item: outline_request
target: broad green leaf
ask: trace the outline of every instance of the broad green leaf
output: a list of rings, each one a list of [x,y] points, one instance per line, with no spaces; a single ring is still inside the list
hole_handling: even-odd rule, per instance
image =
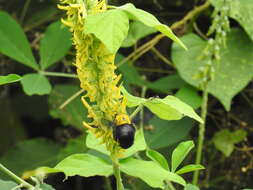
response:
[[[7,12],[0,11],[0,53],[1,53],[12,58],[21,63],[36,70],[38,70],[38,65],[37,65],[28,41],[22,29],[13,18],[9,16]]]
[[[108,11],[100,13],[94,15],[90,15],[86,18],[85,25],[85,32],[89,33],[93,33],[96,37],[104,43],[109,51],[112,53],[116,53],[117,51],[120,47],[123,41],[127,35],[129,27],[129,21],[127,16],[123,11],[117,10],[108,10]]]
[[[16,82],[21,80],[21,76],[20,76],[16,74],[9,74],[5,76],[0,76],[0,85],[11,83]]]
[[[65,84],[63,85],[56,85],[53,89],[48,99],[50,111],[49,112],[52,117],[61,119],[62,123],[65,125],[71,125],[75,127],[80,130],[83,130],[84,128],[82,123],[83,121],[87,121],[87,110],[83,105],[81,101],[81,95],[80,95],[73,100],[67,105],[63,108],[61,109],[59,108],[66,100],[79,91],[80,91],[80,89],[77,85]]]
[[[113,169],[111,164],[108,163],[102,159],[88,154],[75,154],[66,158],[59,163],[55,166],[55,169],[61,170],[67,176],[65,177],[71,176],[80,175],[78,176],[89,177],[98,175],[101,176],[109,176],[113,173]]]
[[[33,95],[42,95],[49,94],[52,88],[50,83],[47,78],[43,75],[35,73],[31,74],[27,74],[22,77],[21,82],[23,89],[26,94],[30,96]]]
[[[234,1],[235,0],[226,2],[228,5],[230,11],[229,12],[229,16],[237,21],[242,26],[249,36],[250,36],[251,40],[253,40],[253,28],[251,27],[253,24],[253,12],[252,14],[253,5],[251,0],[248,0]],[[211,0],[211,2],[214,6],[218,8],[222,6],[223,0]]]
[[[20,176],[26,171],[34,170],[35,169],[42,166],[49,166],[51,167],[55,165],[58,160],[57,156],[60,151],[62,147],[59,145],[51,141],[45,139],[39,138],[38,139],[34,139],[25,141],[18,144],[11,149],[3,155],[0,159],[0,163],[1,163],[6,167],[8,168],[17,175]]]
[[[220,151],[227,157],[229,157],[233,151],[234,149],[234,144],[238,143],[245,139],[245,138],[247,135],[246,131],[245,131],[241,129],[237,130],[238,131],[231,132],[227,129],[223,129],[215,133],[214,138],[213,136],[213,141],[216,148]]]
[[[184,82],[178,74],[172,74],[174,75],[169,75],[165,77],[159,79],[151,83],[147,84],[147,87],[154,90],[165,93],[168,93],[170,89],[171,90],[176,89],[183,87],[186,83],[187,82]]]
[[[70,48],[72,44],[71,39],[71,34],[68,29],[68,28],[63,26],[60,21],[58,21],[48,26],[47,30],[46,28],[46,31],[43,37],[40,42],[40,59],[41,57],[40,64],[42,69],[46,69],[47,68],[56,62],[63,58]]]
[[[179,89],[175,95],[178,98],[182,101],[186,103],[192,107],[192,108],[196,109],[200,107],[202,102],[202,98],[198,95],[198,90],[193,87],[189,85],[185,85],[185,86]]]
[[[157,31],[153,28],[149,27],[138,21],[134,21],[130,23],[129,28],[128,36],[126,38],[123,42],[121,46],[122,47],[128,47],[132,46],[137,43],[137,41],[147,36],[156,32]]]
[[[175,172],[178,174],[182,174],[198,170],[206,169],[201,165],[197,164],[189,164],[191,165],[187,165],[183,167],[177,171]]]
[[[186,184],[186,187],[185,185],[184,190],[198,190],[200,189],[196,186],[191,184]]]
[[[157,117],[153,117],[149,122],[149,125],[153,127],[154,129],[150,131],[145,131],[145,138],[149,147],[153,149],[163,148],[169,146],[170,146],[184,139],[188,134],[193,126],[193,120],[192,120],[188,118],[183,118],[182,120],[174,121],[170,121],[162,120]]]
[[[242,129],[239,129],[235,131],[231,134],[231,139],[234,144],[238,143],[242,141],[246,138],[247,134],[247,132],[246,131]]]
[[[200,122],[200,123],[204,122],[202,120],[194,111],[190,106],[181,101],[177,98],[173,96],[168,96],[162,99],[158,98],[148,98],[150,99],[141,98],[134,96],[130,95],[122,86],[121,90],[127,100],[127,106],[130,107],[135,107],[140,105],[144,105],[145,106],[152,112],[160,118],[166,120],[177,120],[181,119],[184,115],[192,118]]]
[[[168,161],[166,159],[163,155],[156,151],[151,149],[147,149],[146,151],[146,155],[153,161],[155,162],[166,170],[169,171]]]
[[[171,39],[176,42],[182,47],[185,49],[187,49],[185,45],[177,38],[169,27],[165,25],[160,23],[153,15],[143,10],[137,8],[132,4],[130,3],[128,3],[124,5],[117,8],[123,10],[128,14],[129,18],[130,19],[141,22],[147,26],[154,28],[164,34]]]
[[[14,182],[10,181],[5,181],[0,179],[0,189],[3,190],[10,190],[14,189],[17,190],[21,190],[22,189],[18,188],[14,188],[16,187],[19,185]]]
[[[121,158],[125,158],[130,156],[134,154],[139,151],[147,149],[146,148],[146,143],[144,137],[143,132],[139,130],[138,129],[135,135],[135,138],[134,143],[131,147],[127,149],[123,152],[123,157]],[[110,156],[110,152],[107,150],[105,144],[101,144],[99,140],[100,139],[95,138],[93,134],[89,133],[87,136],[86,140],[86,144],[88,148],[96,150]]]
[[[172,154],[171,163],[171,171],[174,172],[175,172],[177,168],[182,162],[188,154],[193,147],[194,149],[194,145],[193,141],[184,141],[186,142],[182,142],[173,150]]]
[[[221,48],[221,59],[220,63],[215,65],[215,77],[213,81],[209,83],[208,88],[208,92],[209,92],[221,101],[225,108],[229,111],[232,98],[239,92],[251,81],[253,74],[253,43],[249,39],[245,33],[238,29],[234,29],[228,34],[227,39],[227,49]],[[194,77],[197,73],[200,67],[204,65],[204,61],[199,60],[199,56],[201,51],[206,47],[206,42],[199,37],[194,34],[188,34],[181,39],[187,45],[191,47],[187,52],[182,50],[177,44],[174,44],[172,50],[172,57],[173,61],[181,76],[185,81],[194,86],[198,88],[199,80],[194,80]]]
[[[139,178],[145,182],[150,186],[156,188],[164,188],[164,181],[167,180],[180,184],[184,186],[186,184],[183,178],[176,174],[171,172],[167,171],[155,163],[156,162],[150,161],[139,160],[132,158],[126,158],[128,159],[121,160],[120,163],[120,170],[125,173],[131,176],[133,176]]]
[[[55,190],[51,185],[43,183],[44,184],[40,184],[39,187],[41,190]]]
[[[151,98],[150,101],[148,101],[144,102],[144,104],[148,109],[149,107],[150,111],[157,115],[159,118],[167,120],[178,120],[182,118],[183,116],[187,116],[192,118],[200,122],[200,123],[204,122],[202,120],[189,105],[186,104],[177,98],[169,95],[162,99],[158,98]]]

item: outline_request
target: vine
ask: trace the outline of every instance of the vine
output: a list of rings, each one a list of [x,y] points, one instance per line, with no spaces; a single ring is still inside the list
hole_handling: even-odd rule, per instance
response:
[[[207,113],[208,93],[208,84],[214,79],[215,75],[215,70],[216,64],[220,62],[220,50],[222,47],[226,47],[226,38],[227,34],[230,30],[229,22],[228,17],[229,13],[229,9],[228,5],[230,0],[224,0],[222,4],[219,8],[215,8],[212,16],[213,18],[213,22],[207,34],[209,36],[214,34],[214,38],[210,38],[204,50],[199,58],[205,61],[205,65],[199,68],[195,77],[195,78],[200,80],[199,85],[203,92],[203,98],[201,108],[201,117],[204,122],[199,124],[199,128],[198,141],[197,150],[195,164],[201,164],[202,151],[204,142],[205,126],[206,117]],[[199,176],[199,171],[195,171],[193,178],[193,184],[197,185]]]

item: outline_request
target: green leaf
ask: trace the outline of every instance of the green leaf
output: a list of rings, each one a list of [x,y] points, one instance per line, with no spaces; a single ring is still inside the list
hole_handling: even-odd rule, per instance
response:
[[[189,164],[191,165],[187,165],[183,167],[177,171],[176,170],[176,174],[182,174],[198,170],[206,169],[201,165],[197,164]]]
[[[81,94],[77,97],[62,109],[59,108],[60,104],[61,105],[69,98],[74,94],[78,92],[81,89],[76,85],[65,84],[63,85],[56,85],[53,89],[48,99],[50,111],[49,112],[52,117],[61,119],[62,123],[65,125],[71,125],[75,127],[80,130],[84,129],[82,122],[84,121],[88,121],[87,116],[86,118],[87,112],[87,110],[83,105],[81,101]]]
[[[40,59],[40,64],[43,70],[47,68],[56,62],[63,58],[70,48],[72,44],[71,39],[71,34],[68,29],[68,28],[63,26],[60,21],[56,21],[58,22],[53,23],[47,28],[43,38],[41,39],[40,44],[40,55],[41,61]]]
[[[43,183],[44,184],[40,184],[39,187],[41,190],[55,190],[51,185]]]
[[[196,186],[191,184],[187,184],[184,188],[184,190],[198,190],[200,189]]]
[[[242,129],[239,129],[237,130],[231,134],[231,139],[234,144],[236,144],[242,141],[246,138],[247,134],[247,132],[246,131]]]
[[[238,130],[234,132],[230,132],[228,129],[224,129],[215,133],[214,138],[213,136],[213,141],[216,148],[220,151],[227,157],[229,157],[233,151],[234,149],[234,144],[238,143],[245,139],[246,135],[247,137],[247,132],[241,129]]]
[[[194,119],[200,122],[201,123],[203,122],[201,118],[196,114],[192,108],[175,97],[170,95],[162,99],[158,98],[152,98],[146,99],[137,97],[130,94],[122,87],[121,90],[127,100],[127,106],[130,107],[135,107],[139,105],[143,105],[147,107],[152,112],[158,116],[159,118],[167,120],[178,120],[182,118],[185,115]]]
[[[4,166],[8,168],[14,173],[19,176],[23,176],[21,175],[26,171],[33,170],[36,168],[43,166],[49,166],[51,167],[55,165],[57,161],[58,161],[57,156],[62,147],[59,145],[51,141],[45,139],[39,138],[38,139],[34,139],[25,141],[18,144],[11,149],[5,154],[1,157],[0,161]]]
[[[23,89],[26,94],[30,96],[33,95],[42,95],[49,94],[52,88],[50,83],[47,78],[43,75],[36,73],[32,73],[34,74],[27,74],[22,77],[21,82]]]
[[[103,176],[108,176],[112,175],[113,171],[112,165],[108,163],[100,158],[87,154],[75,154],[66,158],[56,165],[55,169],[61,170],[67,176],[65,177],[77,175],[85,177],[96,176],[96,175]]]
[[[154,149],[163,148],[174,144],[184,139],[188,134],[193,126],[193,120],[192,120],[188,118],[183,118],[182,120],[174,121],[170,121],[162,120],[156,117],[154,117],[149,121],[149,125],[150,125],[155,129],[151,131],[145,131],[145,138],[147,142],[148,146]]]
[[[186,83],[181,78],[178,74],[172,74],[174,75],[169,75],[165,77],[163,77],[151,83],[147,84],[147,87],[151,89],[155,90],[159,92],[167,93],[170,91],[168,90],[177,89],[183,87]]]
[[[38,65],[37,65],[28,41],[22,29],[13,18],[9,16],[7,12],[0,11],[0,53],[1,53],[12,58],[21,63],[36,70],[38,70]]]
[[[201,118],[197,115],[191,107],[183,102],[177,98],[169,95],[162,99],[158,98],[152,98],[148,101],[144,102],[144,104],[148,109],[149,107],[150,111],[157,115],[159,118],[167,120],[177,120],[181,119],[184,115],[192,118],[200,122],[201,123],[203,122]]]
[[[136,8],[133,4],[129,3],[128,3],[124,5],[117,8],[123,10],[128,14],[129,18],[130,19],[141,22],[147,26],[154,28],[167,36],[177,43],[182,47],[185,49],[187,49],[185,45],[176,37],[169,27],[165,25],[160,23],[153,15],[143,10]]]
[[[134,154],[139,151],[147,149],[146,148],[146,143],[142,131],[138,130],[136,131],[135,137],[134,144],[129,148],[124,151],[122,159],[130,156]],[[110,156],[110,153],[106,148],[105,144],[101,144],[99,140],[100,139],[95,138],[93,134],[89,133],[87,136],[86,140],[86,144],[88,148],[96,150]]]
[[[16,82],[21,80],[21,76],[20,76],[16,74],[9,74],[6,76],[0,76],[0,85],[11,83]]]
[[[123,11],[117,10],[108,10],[108,11],[101,13],[99,13],[94,15],[90,15],[86,18],[85,27],[85,32],[89,33],[93,33],[96,37],[104,43],[109,51],[112,53],[116,53],[117,51],[120,47],[127,34],[129,27],[129,21],[127,16]]]
[[[193,141],[184,141],[186,142],[181,142],[173,151],[172,153],[171,164],[172,169],[170,170],[173,172],[175,172],[177,168],[182,162],[188,154],[193,147],[194,149],[194,145]]]
[[[127,106],[130,107],[135,107],[142,104],[147,101],[146,99],[134,96],[127,92],[125,88],[122,86],[121,87],[121,92],[123,93],[127,100]]]
[[[149,27],[138,21],[134,21],[130,23],[129,28],[128,36],[126,38],[123,42],[121,46],[122,47],[130,47],[137,43],[137,41],[147,36],[156,32],[157,31],[153,28]]]
[[[168,163],[166,159],[163,155],[156,151],[151,149],[147,149],[149,150],[146,150],[146,155],[153,161],[162,167],[166,170],[169,171],[169,168]]]
[[[202,102],[202,98],[198,95],[198,90],[193,87],[189,85],[185,85],[185,86],[179,89],[175,95],[178,98],[182,101],[188,104],[189,105],[194,109],[196,109],[200,107]]]
[[[252,13],[253,5],[251,0],[244,0],[242,1],[230,1],[226,2],[228,7],[229,7],[229,16],[237,21],[244,29],[253,41],[253,28],[251,27],[253,24],[253,15]],[[211,0],[211,2],[214,6],[218,8],[222,8],[221,6],[223,2],[223,0]]]
[[[217,98],[219,99],[228,112],[230,110],[230,106],[232,98],[246,86],[252,78],[253,74],[253,43],[248,39],[247,35],[240,30],[236,30],[234,29],[228,34],[227,39],[227,49],[221,49],[221,59],[220,63],[215,65],[215,77],[213,81],[209,83],[208,87],[208,91]],[[206,47],[206,42],[199,37],[194,34],[188,34],[181,39],[187,45],[191,47],[188,52],[182,51],[177,44],[173,44],[172,53],[172,58],[175,65],[178,70],[180,75],[185,81],[194,86],[198,88],[199,80],[194,80],[194,77],[198,71],[200,67],[206,63],[198,59],[201,51]]]
[[[3,190],[12,190],[14,188],[16,189],[14,190],[22,190],[19,188],[15,188],[16,187],[19,185],[11,181],[5,181],[0,179],[0,189]]]
[[[139,160],[132,158],[126,158],[128,159],[121,160],[120,163],[120,170],[125,173],[131,176],[133,176],[139,178],[144,181],[150,186],[156,188],[164,188],[164,180],[168,180],[182,185],[184,186],[186,184],[183,178],[176,174],[171,172],[167,171],[155,163],[156,162],[150,161]]]

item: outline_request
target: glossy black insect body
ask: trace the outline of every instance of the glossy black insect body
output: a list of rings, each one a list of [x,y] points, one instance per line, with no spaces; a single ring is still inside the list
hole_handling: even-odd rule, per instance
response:
[[[121,125],[114,127],[113,131],[113,135],[116,142],[117,141],[122,148],[126,149],[132,146],[134,142],[135,132],[136,131],[135,127],[131,124],[124,124],[122,125]]]

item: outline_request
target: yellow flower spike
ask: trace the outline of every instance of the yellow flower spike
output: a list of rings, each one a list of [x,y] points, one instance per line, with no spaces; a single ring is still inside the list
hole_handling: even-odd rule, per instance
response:
[[[87,116],[92,119],[91,123],[82,122],[84,126],[94,134],[96,138],[100,138],[101,142],[105,144],[108,150],[113,155],[119,155],[125,150],[120,147],[130,147],[123,144],[117,136],[117,143],[112,132],[116,129],[122,130],[116,125],[123,125],[120,127],[129,127],[131,123],[128,116],[126,114],[126,102],[122,95],[118,84],[122,76],[115,74],[116,67],[114,63],[115,54],[110,53],[104,44],[92,34],[87,34],[85,31],[85,19],[90,14],[98,14],[107,10],[106,1],[90,0],[85,1],[81,0],[59,0],[64,5],[58,5],[58,8],[66,11],[66,18],[62,19],[62,23],[69,27],[73,37],[73,44],[75,45],[76,53],[75,63],[73,63],[77,68],[77,74],[81,84],[80,83],[81,88],[85,90],[86,94],[81,99],[83,105],[87,108],[88,112]],[[115,122],[116,126],[109,126]],[[94,126],[98,128],[93,128]]]

